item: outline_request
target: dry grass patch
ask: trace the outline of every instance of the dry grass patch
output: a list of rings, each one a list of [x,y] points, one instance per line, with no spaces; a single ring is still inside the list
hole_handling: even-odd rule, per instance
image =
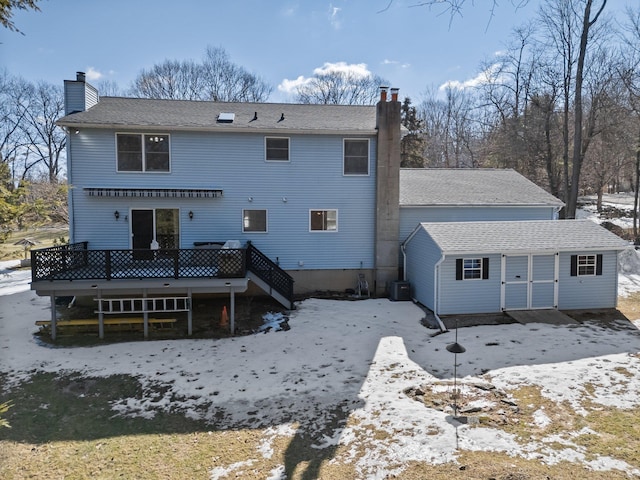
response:
[[[24,247],[17,245],[13,244],[21,239],[28,238],[36,242],[34,249],[50,247],[56,242],[66,243],[68,239],[68,226],[64,225],[50,225],[44,226],[34,227],[13,231],[5,242],[0,243],[0,260],[5,260],[20,259],[24,258]]]

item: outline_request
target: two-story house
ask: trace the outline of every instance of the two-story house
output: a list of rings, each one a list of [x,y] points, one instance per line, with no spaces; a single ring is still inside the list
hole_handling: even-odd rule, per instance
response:
[[[67,169],[69,192],[70,246],[33,252],[33,288],[40,295],[69,295],[93,297],[175,295],[186,297],[199,293],[243,292],[255,283],[290,308],[294,291],[341,290],[354,286],[359,275],[363,275],[374,292],[383,295],[398,276],[398,212],[400,145],[400,106],[397,89],[382,88],[380,100],[376,106],[233,103],[102,97],[80,71],[75,80],[65,81],[65,115],[57,123],[68,131]]]
[[[293,308],[293,295],[325,290],[339,291],[354,287],[357,280],[365,279],[375,295],[387,295],[402,271],[411,288],[411,297],[439,314],[497,312],[512,309],[557,308],[606,308],[616,306],[616,254],[627,244],[601,227],[588,222],[556,220],[563,203],[512,170],[400,169],[401,116],[397,89],[382,88],[377,106],[356,106],[213,102],[101,97],[80,72],[75,80],[65,81],[65,116],[57,122],[67,130],[67,171],[69,187],[70,244],[32,252],[32,289],[52,299],[52,334],[55,338],[55,296],[89,297],[97,301],[100,332],[103,336],[105,313],[142,313],[147,335],[149,313],[170,310],[187,312],[188,332],[192,331],[191,304],[192,295],[218,293],[230,295],[232,330],[235,293],[262,288],[288,308]]]

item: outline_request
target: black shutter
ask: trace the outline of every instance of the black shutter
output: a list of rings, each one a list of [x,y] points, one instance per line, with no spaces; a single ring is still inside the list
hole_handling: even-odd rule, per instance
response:
[[[489,258],[483,258],[482,261],[482,279],[488,279],[489,277]]]
[[[572,255],[571,258],[571,271],[570,275],[573,276],[577,276],[577,255]]]
[[[596,257],[596,275],[602,275],[603,260],[603,256],[602,254],[598,254]]]
[[[463,280],[463,258],[458,258],[460,259],[456,259],[456,280]]]

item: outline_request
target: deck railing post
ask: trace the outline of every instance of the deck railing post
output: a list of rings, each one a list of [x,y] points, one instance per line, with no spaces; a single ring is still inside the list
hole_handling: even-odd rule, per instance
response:
[[[106,280],[111,280],[111,251],[106,249],[105,254],[105,272]]]
[[[172,252],[173,262],[174,276],[175,280],[179,278],[179,250],[175,248]]]

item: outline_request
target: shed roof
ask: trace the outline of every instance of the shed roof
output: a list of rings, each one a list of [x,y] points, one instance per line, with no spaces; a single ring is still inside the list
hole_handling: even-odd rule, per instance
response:
[[[146,99],[117,97],[101,97],[98,103],[86,111],[73,113],[60,118],[57,123],[62,126],[78,128],[128,128],[151,129],[282,132],[305,131],[311,133],[332,133],[372,135],[376,133],[376,106],[360,106],[239,102],[235,103],[203,101]],[[218,121],[219,114],[234,114],[233,121]]]
[[[405,207],[414,206],[547,206],[563,207],[563,202],[512,169],[400,169],[400,205]]]
[[[466,254],[519,253],[542,252],[622,250],[630,244],[591,220],[541,220],[537,221],[466,222],[421,223],[417,228],[422,229],[435,241],[443,254]]]

